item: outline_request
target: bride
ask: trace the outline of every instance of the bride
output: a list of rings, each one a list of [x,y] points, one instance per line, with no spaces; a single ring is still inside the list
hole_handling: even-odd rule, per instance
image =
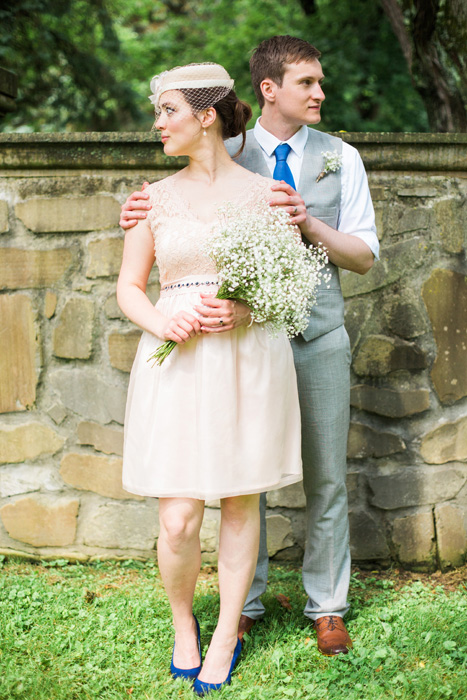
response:
[[[188,166],[168,178],[153,183],[146,190],[152,208],[147,217],[127,232],[116,297],[124,314],[144,330],[130,377],[125,423],[123,486],[131,493],[159,498],[160,534],[158,540],[158,564],[172,610],[175,633],[171,667],[172,676],[195,680],[194,691],[201,696],[229,682],[242,647],[236,633],[241,611],[255,571],[259,541],[259,493],[301,480],[300,417],[292,350],[285,334],[272,338],[258,324],[250,322],[249,309],[242,303],[214,298],[218,287],[215,266],[202,246],[220,230],[219,207],[228,203],[235,205],[225,217],[235,217],[235,207],[255,211],[267,205],[273,181],[247,171],[232,161],[225,148],[223,140],[242,134],[251,115],[250,107],[237,98],[229,74],[218,64],[192,64],[167,71],[151,80],[156,123],[166,155],[190,157]],[[199,623],[193,613],[193,598],[201,561],[200,534],[205,502],[219,499],[221,514],[218,564],[220,599],[219,618],[203,662]],[[167,339],[177,342],[176,349],[161,367],[148,365],[147,358]],[[146,284],[154,263],[158,265],[161,284],[160,298],[154,307],[146,295]]]

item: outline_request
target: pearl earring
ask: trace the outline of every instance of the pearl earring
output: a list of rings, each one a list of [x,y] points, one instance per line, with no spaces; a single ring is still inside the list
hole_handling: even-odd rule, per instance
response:
[[[207,132],[205,128],[203,131],[203,136],[207,136]]]

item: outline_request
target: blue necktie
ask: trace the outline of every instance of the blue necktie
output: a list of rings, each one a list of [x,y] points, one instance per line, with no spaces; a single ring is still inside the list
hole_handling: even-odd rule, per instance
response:
[[[289,144],[285,143],[276,147],[274,153],[276,160],[276,165],[274,170],[273,177],[276,180],[283,180],[295,189],[296,189],[293,176],[287,161],[288,154],[290,153],[291,148]]]

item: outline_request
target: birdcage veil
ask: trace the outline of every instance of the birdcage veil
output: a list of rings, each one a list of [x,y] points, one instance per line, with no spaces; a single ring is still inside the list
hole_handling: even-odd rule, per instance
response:
[[[149,99],[154,106],[157,117],[161,110],[160,104],[161,96],[169,90],[179,90],[187,99],[192,109],[196,113],[214,105],[226,96],[234,88],[234,82],[223,67],[215,63],[195,63],[171,69],[153,77],[150,84],[152,93]]]

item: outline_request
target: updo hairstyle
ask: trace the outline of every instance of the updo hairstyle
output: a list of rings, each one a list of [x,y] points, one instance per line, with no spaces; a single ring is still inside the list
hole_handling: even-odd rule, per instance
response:
[[[234,157],[240,155],[244,149],[246,137],[246,126],[252,115],[252,111],[249,104],[239,99],[234,90],[230,90],[223,98],[215,102],[212,106],[215,110],[220,120],[222,129],[221,131],[224,141],[242,134],[242,143],[240,148]],[[188,103],[192,108],[195,115],[199,110],[195,108],[200,102],[201,93],[206,94],[205,88],[184,88],[180,90]]]

